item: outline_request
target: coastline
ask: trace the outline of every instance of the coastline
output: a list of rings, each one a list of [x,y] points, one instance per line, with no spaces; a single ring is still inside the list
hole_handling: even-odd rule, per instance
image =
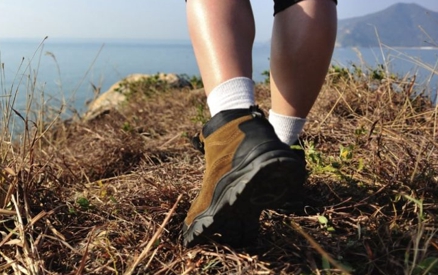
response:
[[[73,98],[71,102],[76,109],[81,110],[85,107],[84,103],[94,96],[92,85],[97,87],[103,92],[107,90],[115,83],[126,76],[137,73],[154,74],[158,72],[171,73],[193,76],[200,76],[190,41],[184,40],[153,40],[135,39],[131,40],[109,39],[105,41],[101,39],[48,39],[39,47],[42,40],[38,39],[0,39],[1,62],[4,66],[4,78],[1,83],[3,91],[18,86],[19,92],[17,99],[19,105],[25,106],[24,102],[26,93],[23,86],[18,85],[17,79],[25,79],[30,76],[35,77],[38,89],[43,89],[45,94],[57,99],[61,93],[67,98]],[[436,55],[434,50],[430,48],[404,48],[396,49],[384,48],[383,52],[391,58],[383,59],[381,48],[336,48],[333,55],[332,64],[351,69],[352,64],[359,65],[365,68],[375,68],[380,64],[387,62],[390,72],[399,75],[416,75],[418,83],[427,83],[433,97],[436,93],[437,89],[436,85],[438,76],[434,76],[429,82],[431,72],[415,63],[421,60],[431,68],[436,62]],[[264,41],[258,41],[254,43],[253,54],[253,79],[257,82],[262,82],[266,79],[262,72],[269,70],[269,63],[270,45]],[[405,56],[413,56],[409,60]]]

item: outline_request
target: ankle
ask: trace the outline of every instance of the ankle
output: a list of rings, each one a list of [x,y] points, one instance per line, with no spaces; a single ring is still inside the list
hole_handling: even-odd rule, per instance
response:
[[[222,83],[215,88],[211,91],[207,98],[207,103],[209,107],[212,118],[216,114],[224,110],[235,109],[242,109],[249,108],[250,106],[255,104],[254,93],[254,82],[250,78],[242,77],[237,77],[228,80]]]
[[[294,144],[298,139],[302,131],[307,120],[304,118],[295,117],[291,116],[287,116],[276,113],[271,109],[269,112],[269,121],[274,128],[275,132],[281,141],[289,146]]]

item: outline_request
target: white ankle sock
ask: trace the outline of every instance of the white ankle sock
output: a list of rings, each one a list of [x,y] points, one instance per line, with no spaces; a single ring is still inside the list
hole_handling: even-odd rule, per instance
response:
[[[280,140],[288,145],[292,145],[296,142],[304,127],[304,125],[307,120],[304,118],[300,118],[291,116],[287,116],[276,113],[271,109],[269,112],[269,121],[274,128],[275,131]]]
[[[212,117],[221,111],[231,109],[249,108],[250,106],[255,104],[254,93],[254,82],[250,78],[242,77],[237,77],[228,80],[222,83],[213,89],[210,93],[207,99],[207,103],[209,107],[210,111]]]

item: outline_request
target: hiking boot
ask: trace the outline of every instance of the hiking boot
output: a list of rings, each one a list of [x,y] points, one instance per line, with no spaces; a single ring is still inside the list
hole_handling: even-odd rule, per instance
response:
[[[253,106],[248,109],[239,109],[222,111],[213,117],[203,128],[199,136],[194,138],[194,145],[205,154],[206,162],[206,168],[200,193],[193,202],[189,210],[183,226],[184,246],[191,246],[208,240],[212,240],[235,246],[247,245],[257,237],[259,226],[260,215],[263,209],[273,209],[278,208],[288,200],[290,193],[302,187],[306,175],[304,159],[299,156],[297,152],[279,140],[272,126],[258,107]]]

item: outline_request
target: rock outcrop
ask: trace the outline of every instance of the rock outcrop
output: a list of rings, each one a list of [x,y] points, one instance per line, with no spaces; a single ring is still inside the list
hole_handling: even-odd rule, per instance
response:
[[[173,73],[169,74],[160,73],[155,75],[141,74],[133,74],[126,77],[112,85],[109,89],[94,100],[88,104],[88,109],[83,118],[85,121],[91,120],[101,115],[118,109],[127,98],[127,95],[132,92],[129,87],[128,83],[132,83],[151,80],[164,82],[170,88],[177,88],[190,87],[191,85],[189,81],[185,78]]]

